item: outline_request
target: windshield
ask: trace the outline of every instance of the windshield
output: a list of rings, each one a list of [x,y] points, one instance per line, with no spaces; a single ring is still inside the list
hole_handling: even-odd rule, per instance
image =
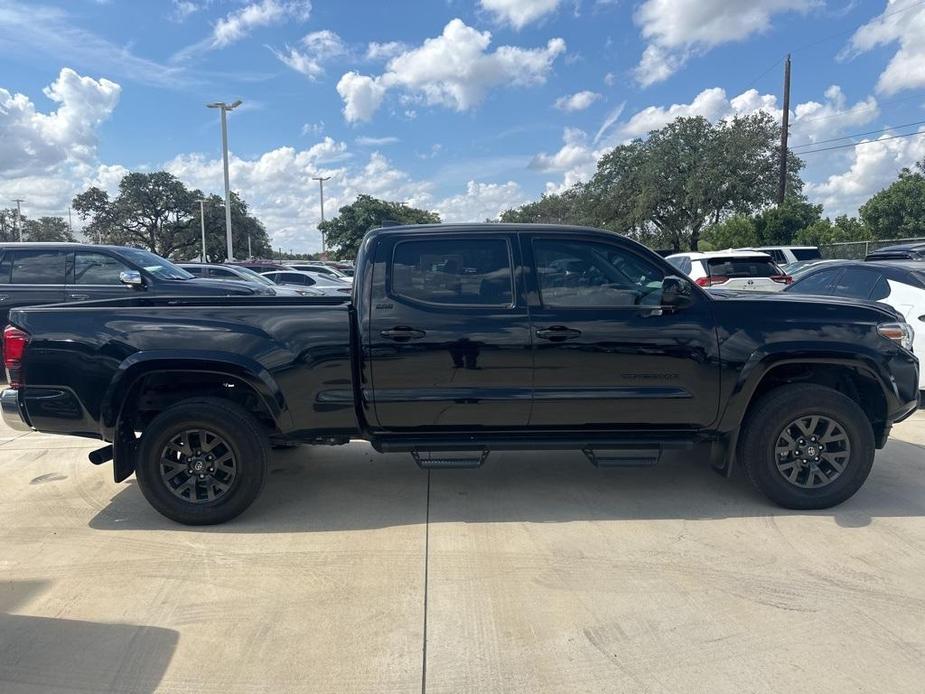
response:
[[[140,249],[122,248],[119,252],[127,260],[159,279],[170,280],[186,280],[195,278],[192,274],[163,258],[148,251]]]
[[[274,286],[277,284],[270,279],[248,268],[241,266],[236,266],[236,268],[241,274],[245,275],[248,281],[254,281],[269,286]]]

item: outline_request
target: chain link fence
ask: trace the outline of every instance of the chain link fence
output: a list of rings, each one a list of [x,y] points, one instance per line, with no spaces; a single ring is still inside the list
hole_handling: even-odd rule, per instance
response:
[[[827,259],[863,259],[868,253],[887,246],[919,242],[925,242],[925,237],[849,242],[841,242],[819,247],[823,257]]]

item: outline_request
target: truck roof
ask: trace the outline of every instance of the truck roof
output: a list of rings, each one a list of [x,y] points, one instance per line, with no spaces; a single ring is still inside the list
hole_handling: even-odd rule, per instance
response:
[[[556,230],[606,233],[628,238],[617,232],[609,230],[584,226],[559,224],[481,222],[483,223],[451,223],[402,225],[378,227],[370,230],[370,233],[387,233],[399,231],[404,233],[416,231],[438,232],[483,231],[487,232],[496,231],[556,231]]]

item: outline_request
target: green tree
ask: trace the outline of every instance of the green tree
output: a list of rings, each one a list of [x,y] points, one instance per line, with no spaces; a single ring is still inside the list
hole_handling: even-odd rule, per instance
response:
[[[584,206],[587,200],[583,186],[579,184],[559,194],[544,194],[540,200],[503,212],[500,216],[500,222],[521,223],[544,223],[581,225],[590,223],[591,221]]]
[[[93,238],[101,237],[104,242],[141,246],[163,257],[185,257],[199,239],[199,230],[193,228],[194,208],[198,207],[195,194],[173,175],[164,171],[149,173],[133,172],[124,176],[119,185],[119,193],[112,201],[106,192],[94,187],[76,196],[73,201],[73,208],[83,220],[89,220],[84,233]]]
[[[768,207],[755,216],[754,221],[757,238],[760,245],[786,245],[792,243],[796,235],[802,230],[813,225],[822,220],[822,205],[814,205],[796,197],[790,197],[780,206]]]
[[[62,217],[44,216],[32,221],[22,214],[20,221],[22,228],[22,240],[34,242],[74,242],[75,240],[66,221]],[[20,241],[19,231],[16,226],[16,209],[0,209],[0,241]]]
[[[584,188],[589,222],[640,238],[646,238],[658,245],[678,250],[684,248],[697,249],[703,229],[734,214],[750,214],[771,204],[776,196],[780,127],[769,114],[758,113],[713,124],[701,117],[679,118],[661,129],[649,132],[649,137],[616,147],[600,160],[596,173]],[[788,189],[792,195],[799,195],[803,189],[799,173],[803,163],[790,152],[788,163]]]
[[[703,246],[709,246],[709,250],[723,250],[731,248],[748,247],[758,245],[758,237],[753,218],[747,215],[737,214],[707,228],[702,235]]]
[[[795,244],[806,245],[825,246],[841,242],[861,241],[870,240],[872,237],[869,230],[859,219],[841,215],[832,222],[828,219],[821,219],[796,233],[793,240]]]
[[[368,195],[359,195],[354,202],[339,209],[337,216],[320,224],[318,228],[325,233],[327,246],[338,259],[355,257],[362,239],[369,230],[381,226],[386,223],[413,224],[440,223],[439,215],[433,212],[411,207],[401,203],[380,200]]]
[[[925,158],[912,169],[903,168],[895,182],[869,199],[860,209],[861,218],[875,239],[887,239],[925,236]]]
[[[223,197],[214,194],[206,197],[199,190],[193,191],[196,202],[193,214],[192,226],[196,234],[197,243],[181,253],[183,259],[198,259],[201,255],[201,232],[200,207],[198,200],[205,199],[206,254],[208,262],[220,262],[225,260],[227,254],[226,235],[226,223]],[[250,215],[247,204],[235,193],[231,193],[233,253],[236,258],[248,258],[248,235],[250,235],[252,256],[260,258],[270,258],[273,254],[270,239],[263,224],[255,217]]]

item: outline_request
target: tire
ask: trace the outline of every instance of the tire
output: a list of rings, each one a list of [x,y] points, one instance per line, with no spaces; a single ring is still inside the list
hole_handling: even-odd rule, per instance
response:
[[[170,407],[158,415],[146,428],[141,438],[136,468],[136,477],[143,495],[155,510],[171,520],[188,525],[207,525],[223,523],[239,515],[250,506],[260,493],[268,476],[269,444],[265,431],[254,417],[239,405],[221,399],[203,398],[183,401]],[[202,472],[195,474],[195,466]]]
[[[871,425],[864,411],[852,400],[836,390],[819,385],[796,384],[782,386],[763,395],[750,409],[739,439],[737,455],[753,485],[775,503],[785,508],[802,510],[830,508],[850,498],[863,484],[871,471],[875,449],[874,437]]]

